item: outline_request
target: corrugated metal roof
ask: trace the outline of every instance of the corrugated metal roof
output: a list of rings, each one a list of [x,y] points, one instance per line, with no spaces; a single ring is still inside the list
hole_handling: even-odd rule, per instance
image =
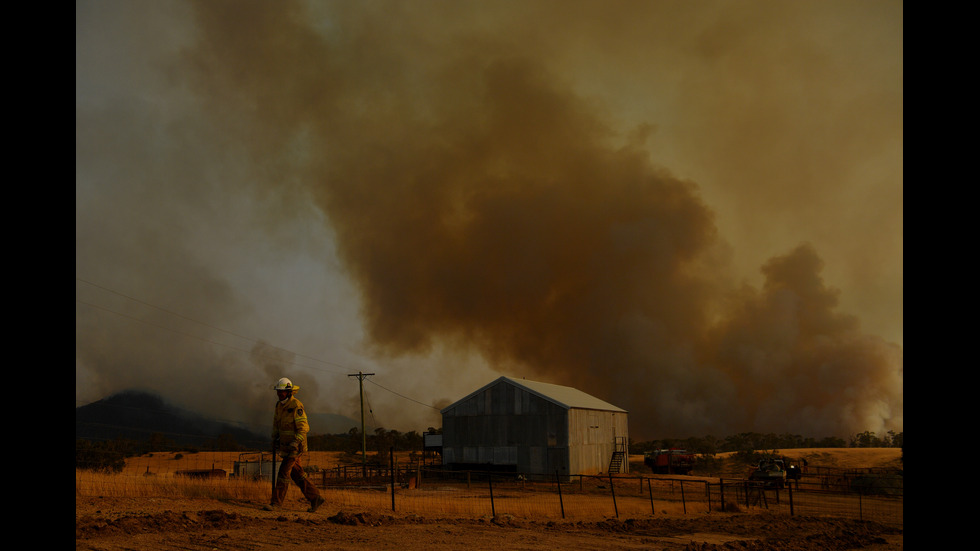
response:
[[[534,394],[568,409],[591,409],[605,411],[622,412],[626,414],[625,410],[579,390],[571,387],[503,376],[473,392],[462,399],[440,411],[445,412],[460,402],[501,381],[506,381],[513,385],[521,387]]]

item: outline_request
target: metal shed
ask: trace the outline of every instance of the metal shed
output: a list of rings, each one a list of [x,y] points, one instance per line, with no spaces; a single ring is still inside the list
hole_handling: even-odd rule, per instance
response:
[[[505,377],[501,377],[441,410],[443,426],[443,464],[453,469],[493,470],[545,476],[628,472],[628,416],[627,411],[574,388],[552,384]]]

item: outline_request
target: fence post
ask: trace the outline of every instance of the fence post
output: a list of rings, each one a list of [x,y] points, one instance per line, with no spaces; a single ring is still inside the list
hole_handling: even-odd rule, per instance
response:
[[[563,500],[561,490],[561,484],[559,472],[556,468],[555,475],[556,473],[556,479],[561,510],[562,518],[563,520],[565,517],[565,513],[563,504]]]
[[[710,513],[711,509],[711,498],[710,485],[708,481],[704,481],[708,506],[708,513]]]
[[[679,481],[681,490],[682,501],[684,513],[687,514],[686,503],[686,501],[684,489],[684,485],[683,481]]]
[[[276,463],[276,447],[275,442],[273,442],[272,455],[272,470],[271,474],[272,484],[272,496],[275,497],[276,484],[277,480]],[[261,460],[261,454],[260,457]],[[261,475],[261,469],[260,472]]]
[[[490,496],[491,506],[492,518],[495,518],[495,510],[493,494],[492,481],[492,474],[488,472],[488,477]]]
[[[392,511],[395,511],[395,475],[394,468],[393,451],[393,447],[389,448],[390,457],[389,461],[390,463],[390,470],[391,492],[391,505]]]
[[[610,487],[614,505],[614,509],[616,518],[618,518],[618,506],[616,500],[613,479],[612,474],[609,475]]]
[[[648,485],[648,490],[651,507],[651,513],[655,515],[655,510],[653,498],[652,493],[652,487],[650,479],[648,477],[647,481]]]

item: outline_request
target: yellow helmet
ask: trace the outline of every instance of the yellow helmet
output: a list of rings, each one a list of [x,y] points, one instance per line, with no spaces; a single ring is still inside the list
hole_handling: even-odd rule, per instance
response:
[[[279,390],[290,390],[295,391],[299,390],[299,386],[292,383],[290,379],[286,378],[281,378],[273,388],[278,391]]]

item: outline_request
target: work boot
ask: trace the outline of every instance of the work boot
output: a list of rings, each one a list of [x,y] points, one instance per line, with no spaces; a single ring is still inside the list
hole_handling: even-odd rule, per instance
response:
[[[311,513],[316,512],[319,507],[325,503],[325,499],[318,496],[315,500],[311,502],[311,507],[307,510]]]
[[[274,511],[279,510],[280,506],[276,504],[268,504],[263,507],[263,510],[268,511]]]

